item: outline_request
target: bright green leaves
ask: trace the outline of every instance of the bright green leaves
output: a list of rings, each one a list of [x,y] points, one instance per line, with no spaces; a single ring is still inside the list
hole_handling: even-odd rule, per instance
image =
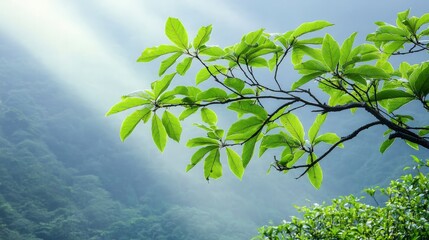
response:
[[[340,48],[338,44],[333,38],[330,34],[326,34],[323,40],[322,47],[322,55],[324,60],[326,64],[332,72],[336,71],[337,65],[339,63],[340,55]]]
[[[123,142],[132,132],[139,122],[152,112],[149,108],[144,108],[136,111],[126,117],[122,123],[120,130],[120,137]]]
[[[216,179],[222,176],[222,165],[220,161],[220,153],[219,149],[215,149],[211,151],[210,151],[204,162],[204,176],[206,180],[207,180],[211,179],[209,178]]]
[[[227,140],[246,141],[244,140],[250,139],[249,138],[257,135],[259,131],[261,131],[263,124],[264,121],[257,117],[253,116],[253,117],[238,120],[238,121],[232,124],[228,131],[227,136]]]
[[[161,80],[156,80],[158,81],[153,82],[151,86],[154,94],[155,98],[157,98],[168,88],[176,73],[172,73],[163,77]]]
[[[166,23],[165,30],[166,37],[167,36],[174,44],[182,49],[187,49],[188,47],[188,36],[186,30],[180,20],[176,18],[173,18],[169,17]]]
[[[304,23],[297,27],[294,31],[292,35],[295,38],[307,33],[313,32],[324,28],[330,26],[334,25],[333,24],[329,22],[321,20],[317,20],[319,21],[316,21]]]
[[[422,98],[429,94],[429,63],[427,62],[426,62],[413,71],[409,78],[409,84],[410,88],[417,97]]]
[[[151,102],[147,99],[136,97],[127,97],[110,108],[108,112],[105,115],[107,116],[135,107],[143,105],[150,103]]]
[[[195,49],[199,49],[202,46],[210,39],[210,35],[212,30],[212,25],[208,25],[210,26],[201,27],[199,30],[197,35],[193,41],[193,46]]]
[[[149,62],[157,58],[166,54],[173,53],[181,52],[183,51],[179,48],[175,46],[167,45],[161,45],[159,46],[150,48],[146,48],[143,52],[141,56],[136,60],[139,62]]]
[[[237,178],[242,179],[242,177],[244,173],[244,169],[242,160],[240,156],[234,150],[230,148],[226,148],[226,150],[228,162],[229,167],[231,171]]]
[[[245,114],[252,114],[259,118],[259,119],[264,120],[268,117],[268,115],[265,109],[253,101],[251,100],[246,100],[244,101],[239,101],[231,103],[228,107],[228,109],[232,110],[237,112],[239,116],[243,116]]]
[[[316,137],[319,131],[321,126],[324,122],[326,120],[327,114],[319,114],[315,119],[314,123],[313,123],[308,132],[308,136],[309,136],[310,143],[314,144]]]
[[[292,136],[299,140],[302,144],[305,142],[304,137],[305,134],[303,126],[301,122],[298,117],[294,114],[293,113],[289,113],[284,115],[280,118],[280,120],[283,125],[288,131]]]
[[[166,132],[169,137],[170,138],[178,142],[180,141],[180,137],[182,132],[182,127],[180,122],[176,116],[168,111],[164,111],[162,118],[162,123],[165,128]]]
[[[167,134],[166,129],[163,124],[161,120],[158,116],[159,115],[154,114],[154,115],[152,118],[152,137],[154,142],[160,151],[163,152],[167,142]]]
[[[315,154],[311,154],[307,159],[307,164],[309,165],[313,164],[308,170],[307,173],[308,178],[311,184],[317,189],[319,189],[321,186],[323,179],[323,173],[320,165],[318,162],[314,164],[315,163],[313,163],[316,159],[317,158]]]
[[[208,108],[202,108],[201,111],[201,117],[203,121],[204,122],[210,125],[216,125],[218,120],[216,113],[212,110]]]
[[[227,70],[226,68],[220,65],[213,65],[206,68],[201,69],[197,74],[196,77],[196,83],[197,85],[205,81],[211,77],[211,76],[215,76],[221,73],[223,73],[225,74]]]
[[[351,53],[355,37],[356,37],[357,33],[355,32],[347,38],[343,43],[340,50],[340,56],[339,63],[342,67],[344,65],[351,60]]]

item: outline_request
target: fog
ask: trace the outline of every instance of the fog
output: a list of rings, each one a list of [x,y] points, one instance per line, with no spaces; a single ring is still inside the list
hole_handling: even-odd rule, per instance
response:
[[[364,41],[365,35],[375,29],[374,20],[393,22],[397,12],[410,8],[413,15],[420,15],[429,9],[429,4],[424,1],[313,1],[307,0],[287,3],[279,0],[266,2],[256,1],[201,1],[195,0],[175,1],[171,0],[143,1],[132,0],[54,1],[47,0],[25,1],[1,0],[0,5],[0,42],[13,42],[12,46],[36,62],[63,94],[69,96],[85,111],[91,112],[91,122],[105,132],[106,142],[119,143],[119,127],[124,114],[107,118],[103,115],[122,95],[149,87],[151,82],[157,79],[157,62],[148,64],[136,63],[137,58],[145,48],[169,42],[164,35],[164,23],[169,16],[180,18],[187,28],[189,36],[194,36],[200,26],[214,24],[211,44],[225,46],[239,40],[244,33],[263,27],[270,32],[284,32],[298,26],[301,22],[325,19],[336,25],[327,30],[340,41],[353,32],[359,32],[358,41]],[[124,152],[131,152],[139,160],[131,162],[136,169],[149,169],[152,181],[140,184],[158,186],[169,191],[168,201],[180,206],[184,206],[221,213],[243,222],[249,228],[255,231],[248,236],[256,235],[256,228],[271,221],[277,222],[295,213],[292,205],[326,201],[335,196],[360,192],[363,186],[387,183],[389,179],[353,176],[355,170],[374,169],[382,173],[384,166],[394,163],[401,166],[403,160],[390,159],[394,154],[378,154],[378,144],[382,142],[382,137],[375,140],[371,132],[363,136],[363,143],[356,141],[346,144],[346,149],[337,151],[322,165],[325,170],[325,181],[320,191],[313,189],[306,177],[295,179],[301,172],[293,171],[285,175],[274,171],[266,173],[273,155],[268,153],[263,159],[253,158],[241,182],[232,176],[224,163],[224,177],[208,182],[204,180],[202,166],[197,167],[186,174],[185,169],[193,150],[186,148],[184,139],[179,143],[169,142],[164,153],[158,152],[151,138],[149,126],[139,126],[133,135],[122,144]],[[336,126],[348,126],[359,121],[360,115],[355,115]],[[184,136],[193,136],[192,119],[184,125]],[[390,177],[398,177],[401,172],[383,173]],[[362,159],[361,151],[371,152]],[[229,118],[225,117],[219,121],[226,124]],[[185,80],[194,81],[191,73]],[[304,122],[311,121],[304,114]],[[349,129],[336,129],[343,133]],[[33,84],[29,78],[28,85]]]

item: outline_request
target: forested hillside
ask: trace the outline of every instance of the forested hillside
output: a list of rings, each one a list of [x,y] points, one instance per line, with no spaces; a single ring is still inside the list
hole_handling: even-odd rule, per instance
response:
[[[250,227],[241,227],[239,222],[226,225],[225,223],[233,220],[228,216],[183,205],[179,206],[172,195],[140,163],[142,159],[121,144],[112,140],[110,131],[106,131],[92,119],[99,118],[81,106],[78,99],[74,99],[72,94],[66,94],[51,81],[52,77],[45,73],[43,67],[22,51],[17,51],[11,43],[1,42],[0,47],[0,224],[0,239],[151,239],[190,239],[196,237],[200,239],[237,239],[253,235],[249,233],[242,233]]]

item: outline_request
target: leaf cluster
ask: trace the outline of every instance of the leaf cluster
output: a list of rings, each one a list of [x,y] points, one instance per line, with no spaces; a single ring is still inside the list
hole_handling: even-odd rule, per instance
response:
[[[238,43],[223,48],[207,44],[212,32],[212,25],[202,27],[191,41],[183,24],[177,18],[169,18],[166,23],[165,34],[171,43],[145,49],[137,62],[148,62],[164,56],[159,68],[160,79],[152,83],[150,89],[126,95],[108,111],[106,116],[133,108],[138,108],[123,120],[120,132],[121,139],[125,140],[139,123],[151,123],[152,138],[160,151],[164,150],[169,138],[179,143],[182,132],[182,121],[199,112],[201,122],[193,124],[205,132],[202,136],[189,139],[186,146],[197,149],[186,168],[187,172],[200,162],[204,162],[204,177],[216,179],[222,176],[222,159],[226,158],[231,172],[241,179],[245,169],[255,154],[261,157],[268,151],[277,153],[270,167],[286,173],[289,169],[304,168],[302,176],[306,174],[315,188],[320,188],[323,180],[323,174],[320,162],[336,148],[343,147],[343,143],[357,137],[359,133],[378,125],[386,127],[386,140],[381,144],[380,151],[384,152],[397,139],[403,139],[413,148],[429,148],[429,142],[426,136],[429,132],[429,124],[415,125],[414,117],[400,113],[409,102],[418,102],[424,109],[429,110],[427,96],[429,92],[429,64],[425,62],[413,65],[403,62],[396,70],[389,61],[391,56],[401,55],[396,51],[410,45],[408,54],[429,50],[424,43],[429,35],[427,27],[428,13],[420,17],[408,17],[409,11],[399,13],[396,26],[378,22],[378,30],[367,37],[368,42],[354,46],[354,41],[357,33],[353,33],[341,44],[330,35],[308,38],[308,34],[334,25],[324,20],[304,23],[294,29],[281,34],[273,34],[261,29],[245,34]],[[360,110],[369,114],[373,120],[358,127],[347,135],[339,137],[337,133],[320,131],[329,114],[348,110],[354,112]],[[225,128],[218,125],[218,114],[213,110],[213,106],[224,106],[225,110],[236,113],[237,119]],[[201,67],[195,75],[195,81],[189,85],[170,84],[175,78],[186,74],[194,61]],[[279,75],[286,58],[290,56],[291,64],[301,77],[295,81],[288,81]],[[310,127],[306,130],[297,112],[299,108],[318,113]],[[272,79],[260,78],[259,73],[264,69],[270,72]],[[168,109],[172,108],[183,109],[177,116]]]

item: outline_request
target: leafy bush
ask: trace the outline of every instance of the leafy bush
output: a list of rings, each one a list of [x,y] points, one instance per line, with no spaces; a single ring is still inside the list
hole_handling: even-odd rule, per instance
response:
[[[366,193],[374,199],[377,205],[379,205],[375,197],[375,193],[378,192],[387,199],[383,206],[376,206],[369,205],[362,202],[363,197],[358,198],[352,195],[347,196],[332,200],[332,204],[328,205],[324,204],[320,205],[316,204],[310,207],[297,207],[298,211],[303,214],[302,219],[293,216],[290,221],[286,221],[278,226],[265,226],[259,229],[260,235],[253,239],[429,239],[429,174],[419,171],[422,166],[429,167],[429,160],[424,163],[415,157],[412,158],[419,164],[416,168],[418,170],[416,175],[408,174],[403,176],[397,180],[391,181],[389,187],[383,188],[373,188],[365,189]]]

